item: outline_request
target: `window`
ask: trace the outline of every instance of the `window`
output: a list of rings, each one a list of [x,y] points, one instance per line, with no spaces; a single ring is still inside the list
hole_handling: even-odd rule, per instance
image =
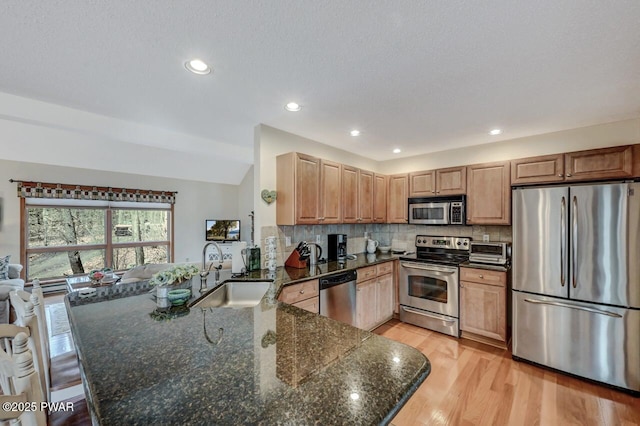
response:
[[[171,237],[172,209],[170,204],[156,203],[45,199],[39,198],[24,198],[25,202],[24,214],[25,243],[23,248],[25,263],[26,278],[29,282],[35,278],[42,280],[61,280],[66,275],[74,275],[87,273],[92,269],[110,267],[115,271],[124,270],[147,263],[165,263],[171,261],[172,245]]]

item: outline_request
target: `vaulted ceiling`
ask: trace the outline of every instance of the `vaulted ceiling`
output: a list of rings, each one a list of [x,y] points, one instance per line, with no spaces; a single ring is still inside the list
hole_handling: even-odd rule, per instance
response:
[[[196,138],[204,142],[252,152],[254,126],[262,123],[378,160],[432,152],[640,116],[640,3],[636,0],[593,1],[577,0],[510,1],[312,0],[159,0],[137,1],[6,0],[0,3],[0,43],[2,47],[0,91],[124,120]],[[200,57],[214,69],[209,75],[195,75],[184,69],[186,60]],[[303,106],[300,112],[287,112],[283,105],[292,100]],[[498,137],[487,134],[493,128],[504,129]],[[358,138],[348,134],[353,128],[362,131]],[[394,147],[403,151],[392,155]]]

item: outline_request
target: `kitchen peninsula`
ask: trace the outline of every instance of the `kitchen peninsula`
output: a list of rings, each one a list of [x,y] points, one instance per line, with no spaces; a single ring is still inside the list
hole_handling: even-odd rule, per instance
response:
[[[82,300],[77,293],[71,293],[66,299],[73,336],[79,356],[87,400],[95,424],[387,424],[430,373],[430,363],[423,354],[411,347],[277,301],[276,296],[284,286],[293,281],[282,268],[277,271],[272,286],[260,303],[253,308],[173,308],[170,315],[158,315],[156,303],[143,284],[112,289]],[[251,274],[247,279],[266,279],[268,271]],[[364,257],[344,266],[351,269],[367,262]],[[324,266],[320,274],[329,273],[332,267]]]

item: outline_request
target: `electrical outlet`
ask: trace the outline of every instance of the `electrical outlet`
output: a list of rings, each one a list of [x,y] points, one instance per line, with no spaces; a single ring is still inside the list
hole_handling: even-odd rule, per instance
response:
[[[189,257],[186,257],[185,260],[185,262],[189,262]]]
[[[490,235],[488,234],[483,234],[483,242],[489,242],[490,240]]]
[[[321,235],[316,235],[316,242],[317,244],[321,244]]]
[[[288,247],[292,245],[291,237],[289,236],[285,236],[285,246]]]

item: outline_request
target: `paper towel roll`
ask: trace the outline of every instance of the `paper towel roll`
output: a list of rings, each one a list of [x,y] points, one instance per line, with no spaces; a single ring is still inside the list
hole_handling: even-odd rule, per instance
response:
[[[237,274],[242,273],[246,271],[245,261],[244,255],[245,257],[247,244],[244,240],[239,242],[233,242],[231,247],[232,261],[232,273]]]

